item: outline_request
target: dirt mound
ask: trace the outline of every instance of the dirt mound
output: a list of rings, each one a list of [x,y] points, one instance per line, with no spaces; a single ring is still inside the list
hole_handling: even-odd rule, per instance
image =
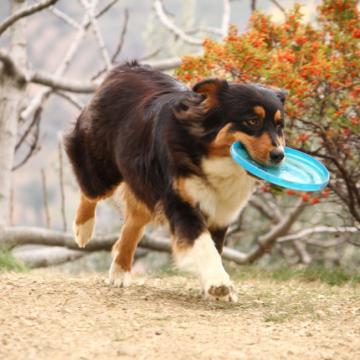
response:
[[[280,282],[253,280],[237,284],[241,301],[237,304],[210,303],[201,299],[196,281],[189,278],[178,276],[146,279],[144,285],[136,285],[126,290],[109,288],[104,282],[104,276],[86,276],[76,277],[48,272],[32,272],[23,274],[0,274],[0,359],[113,359],[117,358],[140,359],[325,359],[360,359],[360,286],[330,287],[323,284],[307,284],[296,281]]]

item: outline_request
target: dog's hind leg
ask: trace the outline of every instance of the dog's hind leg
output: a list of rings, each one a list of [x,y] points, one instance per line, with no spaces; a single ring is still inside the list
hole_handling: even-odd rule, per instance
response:
[[[92,237],[95,224],[95,211],[97,203],[97,199],[90,199],[86,197],[83,193],[80,194],[80,200],[73,225],[73,231],[75,238],[75,240],[79,247],[84,248],[91,239]]]
[[[152,217],[150,212],[144,204],[136,198],[127,185],[123,184],[123,197],[125,205],[125,216],[124,223],[122,227],[120,237],[113,246],[112,250],[113,258],[109,273],[109,284],[118,287],[126,287],[130,285],[131,279],[131,270],[134,254],[138,243],[141,239],[144,232],[145,225],[150,221]]]

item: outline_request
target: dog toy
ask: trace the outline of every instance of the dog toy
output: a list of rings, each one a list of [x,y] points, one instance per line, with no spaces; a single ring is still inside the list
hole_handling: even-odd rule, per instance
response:
[[[318,191],[326,187],[329,181],[329,173],[326,167],[319,161],[305,153],[288,147],[284,149],[285,155],[284,159],[279,165],[273,166],[264,166],[252,160],[245,148],[240,142],[235,142],[231,147],[231,154],[234,160],[247,171],[251,174],[261,179],[278,186],[294,190],[308,192]]]

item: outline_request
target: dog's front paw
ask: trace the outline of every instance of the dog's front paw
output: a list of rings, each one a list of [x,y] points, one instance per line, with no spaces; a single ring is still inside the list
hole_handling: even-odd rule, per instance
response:
[[[75,238],[76,243],[77,243],[80,248],[84,248],[91,239],[92,238],[95,222],[95,220],[96,219],[92,218],[81,224],[76,224],[78,223],[74,222],[73,227],[73,231]]]
[[[204,287],[204,295],[206,299],[218,301],[232,302],[237,303],[238,299],[235,288],[230,279],[225,280],[223,279],[218,279],[216,280],[208,281]]]
[[[125,271],[117,264],[113,261],[109,271],[109,277],[107,281],[107,284],[114,287],[129,287],[131,284],[131,273],[127,271]]]

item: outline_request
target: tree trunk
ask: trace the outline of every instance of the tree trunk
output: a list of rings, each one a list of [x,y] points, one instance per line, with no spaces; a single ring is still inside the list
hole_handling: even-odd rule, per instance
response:
[[[11,189],[12,171],[14,156],[14,151],[16,143],[17,126],[20,113],[26,93],[26,85],[21,83],[12,76],[12,70],[0,63],[0,227],[6,226],[9,222],[10,196]],[[13,24],[10,29],[10,52],[19,67],[26,69],[27,58],[25,28],[26,17]],[[10,0],[12,14],[17,11],[26,6],[27,0]]]

